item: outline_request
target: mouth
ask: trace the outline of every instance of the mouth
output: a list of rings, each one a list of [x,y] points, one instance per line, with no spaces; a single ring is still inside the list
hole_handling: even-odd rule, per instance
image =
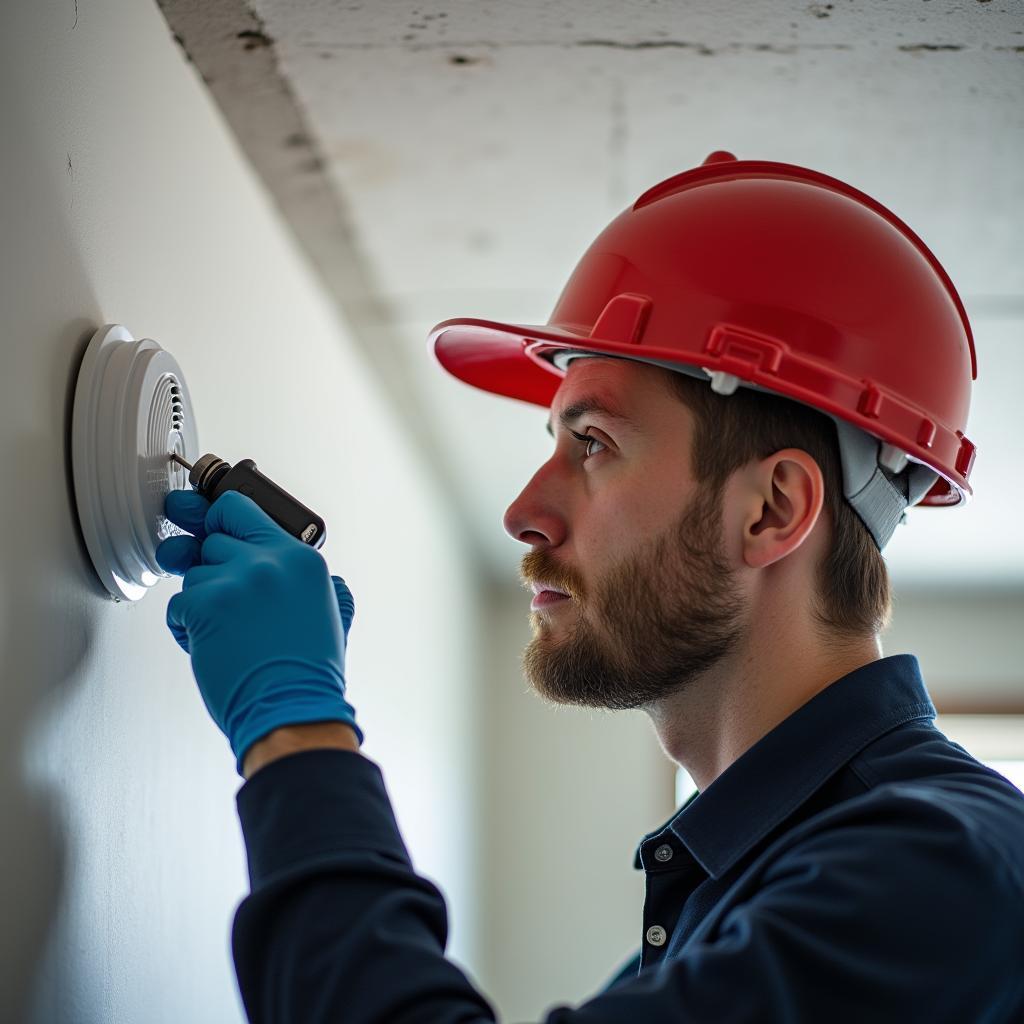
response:
[[[531,584],[534,595],[530,609],[535,610],[571,600],[570,596],[564,592],[554,588],[550,585],[541,583]]]

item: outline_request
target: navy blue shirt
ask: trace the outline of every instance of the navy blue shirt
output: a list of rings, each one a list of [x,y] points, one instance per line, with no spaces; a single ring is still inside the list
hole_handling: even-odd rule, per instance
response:
[[[575,1005],[561,1004],[547,1011],[545,1024],[897,1023],[995,1024],[1024,1022],[1024,794],[940,732],[914,655],[898,655],[873,662],[832,683],[768,733],[639,845],[634,866],[647,874],[640,951],[600,992]],[[252,1024],[481,1024],[498,1018],[490,1002],[444,954],[448,915],[441,891],[413,870],[377,764],[355,751],[322,750],[290,755],[258,771],[237,794],[253,889],[234,917],[233,952],[243,1000]]]

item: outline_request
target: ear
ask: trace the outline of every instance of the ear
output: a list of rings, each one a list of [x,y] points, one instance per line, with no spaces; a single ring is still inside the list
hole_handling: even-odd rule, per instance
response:
[[[800,449],[791,448],[778,451],[750,467],[747,498],[750,510],[743,522],[743,559],[751,568],[762,568],[780,560],[795,550],[803,543],[819,520],[824,500],[824,481],[820,467],[808,453]]]

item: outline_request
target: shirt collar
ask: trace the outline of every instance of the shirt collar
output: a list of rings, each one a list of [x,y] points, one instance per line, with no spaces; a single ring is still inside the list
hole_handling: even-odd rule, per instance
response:
[[[910,653],[876,660],[836,680],[805,703],[754,744],[704,790],[687,801],[664,825],[644,837],[637,849],[633,867],[642,868],[641,848],[650,840],[667,832],[673,833],[708,874],[717,879],[758,842],[806,801],[834,772],[875,739],[896,726],[913,719],[934,718],[936,712],[925,687],[917,658]]]

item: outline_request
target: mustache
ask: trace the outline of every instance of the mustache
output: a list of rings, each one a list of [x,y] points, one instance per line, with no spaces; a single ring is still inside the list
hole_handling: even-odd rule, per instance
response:
[[[569,567],[560,565],[544,550],[530,552],[523,556],[520,571],[521,582],[526,589],[531,590],[534,583],[546,584],[565,592],[571,597],[578,600],[582,597],[583,587],[577,573]]]

